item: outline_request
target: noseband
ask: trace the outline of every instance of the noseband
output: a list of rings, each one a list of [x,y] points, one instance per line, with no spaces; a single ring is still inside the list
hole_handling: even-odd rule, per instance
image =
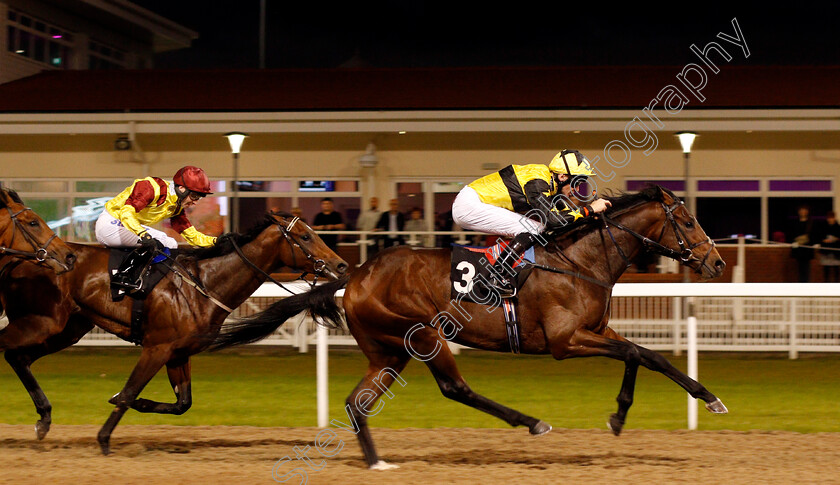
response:
[[[23,236],[35,250],[34,252],[28,252],[0,246],[0,254],[6,254],[24,259],[30,259],[39,262],[44,262],[48,257],[58,262],[61,266],[66,268],[67,267],[46,249],[57,236],[54,232],[43,245],[39,246],[37,240],[26,230],[25,226],[18,221],[17,217],[22,213],[33,209],[25,207],[17,212],[13,213],[7,205],[6,208],[13,223],[13,232],[10,241],[14,240],[14,231],[19,229]]]
[[[619,253],[628,267],[632,264],[615,239],[610,229],[611,225],[633,236],[640,241],[645,249],[652,252],[678,261],[684,266],[699,260],[700,264],[694,272],[699,273],[706,264],[709,256],[715,247],[715,243],[710,238],[690,245],[686,243],[687,238],[684,231],[677,222],[673,213],[680,207],[684,205],[684,201],[678,200],[669,206],[661,202],[660,203],[665,213],[667,221],[673,230],[675,238],[679,247],[679,251],[665,246],[660,243],[664,234],[667,225],[663,223],[657,242],[621,224],[610,219],[602,213],[603,224]],[[709,243],[709,249],[701,260],[693,255],[693,249]]]

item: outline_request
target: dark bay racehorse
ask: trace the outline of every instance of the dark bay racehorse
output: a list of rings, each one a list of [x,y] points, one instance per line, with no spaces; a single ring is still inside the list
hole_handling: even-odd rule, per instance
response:
[[[213,340],[231,309],[239,306],[277,269],[288,267],[322,275],[335,279],[346,273],[347,265],[304,222],[290,216],[270,215],[246,235],[232,234],[220,237],[215,247],[183,251],[171,264],[180,274],[168,273],[147,297],[144,304],[142,353],[124,388],[109,401],[116,406],[97,437],[104,455],[109,453],[110,434],[129,407],[141,412],[182,414],[192,406],[190,356],[204,350]],[[46,278],[42,269],[29,265],[29,272],[20,276],[34,279],[30,289],[43,293],[48,290],[50,298],[41,298],[38,306],[29,307],[29,315],[46,311],[50,316],[24,328],[12,321],[23,342],[5,342],[6,356],[28,390],[41,417],[36,427],[39,439],[49,431],[51,407],[28,367],[35,359],[73,344],[95,325],[122,338],[129,337],[132,305],[130,298],[117,302],[112,301],[108,270],[109,248],[71,244],[78,257],[75,270],[59,277]],[[176,397],[176,403],[161,403],[138,397],[144,387],[164,365],[167,369],[168,376]],[[201,291],[186,280],[193,274]]]
[[[548,424],[492,401],[474,392],[465,382],[447,345],[447,340],[478,349],[509,351],[510,346],[502,309],[487,312],[489,307],[450,298],[450,250],[421,250],[401,246],[379,253],[347,277],[276,303],[262,313],[224,328],[214,347],[219,348],[260,339],[299,311],[310,311],[315,317],[336,323],[342,318],[333,293],[346,284],[343,304],[347,326],[369,360],[368,372],[346,400],[367,464],[376,468],[388,466],[379,460],[366,422],[368,412],[413,356],[428,365],[444,396],[498,417],[513,426],[527,426],[532,434],[543,434],[552,429]],[[550,354],[556,359],[596,356],[611,357],[625,362],[625,372],[618,399],[618,411],[610,417],[609,426],[617,436],[621,431],[632,401],[639,364],[668,376],[694,397],[703,400],[712,413],[727,413],[724,404],[706,388],[674,367],[663,356],[626,340],[608,326],[611,289],[632,259],[644,249],[680,260],[706,279],[720,276],[725,265],[711,241],[679,199],[661,187],[651,187],[639,193],[610,197],[612,207],[607,214],[552,239],[546,246],[536,248],[536,264],[543,267],[535,269],[518,295],[521,327],[521,353]]]

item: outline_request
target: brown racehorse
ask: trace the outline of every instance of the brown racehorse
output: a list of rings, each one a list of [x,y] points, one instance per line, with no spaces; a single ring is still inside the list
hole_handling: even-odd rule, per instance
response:
[[[333,293],[346,284],[343,305],[349,330],[369,360],[367,373],[345,402],[368,465],[377,469],[389,466],[379,460],[365,419],[378,398],[385,392],[412,357],[424,362],[430,369],[444,396],[498,417],[513,426],[526,425],[532,434],[543,434],[552,429],[547,423],[491,401],[471,390],[459,372],[446,341],[475,348],[505,352],[511,349],[502,310],[450,298],[450,250],[420,250],[399,246],[380,253],[346,277],[276,303],[262,313],[224,328],[213,347],[218,348],[257,340],[300,311],[308,310],[317,318],[335,322],[340,318]],[[668,376],[694,397],[703,400],[712,413],[728,412],[720,400],[657,353],[627,341],[608,326],[610,296],[613,285],[629,265],[629,261],[645,249],[680,260],[706,279],[720,276],[725,265],[711,241],[679,199],[661,187],[650,187],[638,193],[611,197],[612,207],[605,215],[549,239],[547,245],[536,248],[533,274],[517,295],[521,330],[521,353],[550,354],[556,359],[603,356],[625,361],[625,373],[618,399],[618,411],[610,417],[609,426],[616,435],[621,431],[632,400],[639,364]]]
[[[143,334],[141,355],[124,388],[108,401],[116,406],[97,437],[104,455],[110,452],[110,435],[128,408],[143,412],[183,415],[191,406],[190,356],[204,350],[213,340],[231,309],[239,306],[275,271],[283,267],[290,267],[336,279],[347,271],[347,263],[340,258],[303,222],[290,216],[271,215],[247,234],[229,234],[219,238],[215,247],[182,251],[170,264],[179,274],[168,273],[145,299],[143,314]],[[29,364],[39,357],[73,344],[95,325],[122,338],[129,337],[132,304],[128,297],[118,302],[112,301],[108,270],[109,248],[71,244],[78,257],[75,270],[55,278],[45,278],[41,269],[30,265],[28,277],[45,279],[32,284],[31,288],[43,293],[45,289],[60,294],[49,299],[42,297],[39,305],[50,308],[50,318],[41,319],[40,326],[20,328],[18,333],[26,334],[26,346],[7,341],[4,349],[15,349],[13,360],[6,356],[29,391],[41,417],[37,426],[38,437],[42,439],[49,429],[51,407],[29,369]],[[176,403],[161,403],[138,397],[144,387],[164,365],[167,369],[168,376],[176,397]],[[201,290],[187,282],[192,274]],[[39,312],[38,307],[28,308],[30,314]]]
[[[0,275],[12,265],[25,261],[30,261],[50,268],[56,272],[61,273],[71,270],[75,261],[75,256],[70,248],[48,227],[47,223],[30,208],[26,207],[16,192],[10,189],[0,188]]]

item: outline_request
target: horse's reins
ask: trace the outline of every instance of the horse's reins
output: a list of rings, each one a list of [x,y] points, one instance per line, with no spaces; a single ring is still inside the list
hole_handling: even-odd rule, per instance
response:
[[[19,228],[25,240],[31,244],[35,251],[33,252],[22,251],[11,248],[0,246],[0,254],[5,254],[23,259],[30,259],[39,262],[44,262],[48,257],[59,263],[62,267],[67,268],[67,266],[60,261],[46,249],[57,236],[54,232],[40,248],[37,241],[24,227],[17,218],[21,213],[33,209],[25,207],[14,214],[8,206],[6,208],[13,223],[12,236],[9,241],[14,240],[14,232]]]
[[[294,248],[300,249],[309,261],[312,261],[316,279],[312,283],[306,282],[313,286],[317,283],[317,274],[323,271],[326,267],[326,262],[322,259],[315,257],[313,253],[299,243],[291,232],[292,227],[301,219],[295,216],[286,227],[276,223],[276,225],[292,248],[292,266],[297,266]],[[246,257],[234,240],[230,240],[238,255],[253,269],[260,274],[279,287],[291,294],[295,293],[291,291],[265,271],[257,266]],[[303,272],[297,279],[303,279],[308,272]]]
[[[212,302],[224,309],[231,314],[233,310],[207,292],[201,282],[177,261],[166,255],[166,259],[172,260],[174,264],[179,266],[188,277],[172,266],[161,262],[171,271],[182,278],[185,282],[194,287],[199,293],[208,298]],[[313,254],[300,244],[298,242],[290,232],[294,225],[301,219],[294,217],[285,228],[279,223],[276,225],[286,239],[289,244],[301,250],[306,256],[308,260],[314,260],[313,264],[315,271],[320,272],[326,267],[326,262],[321,259],[316,259]],[[233,247],[242,260],[247,263],[250,267],[284,290],[291,294],[294,293],[270,275],[247,258],[233,238],[230,241]],[[294,251],[292,251],[293,265],[295,265],[294,259],[295,259]],[[300,278],[301,278],[307,273],[303,273]]]

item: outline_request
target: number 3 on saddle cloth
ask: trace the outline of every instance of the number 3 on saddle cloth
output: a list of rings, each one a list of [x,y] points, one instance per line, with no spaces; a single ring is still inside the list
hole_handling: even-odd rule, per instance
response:
[[[492,266],[507,246],[507,241],[502,241],[490,247],[480,247],[453,245],[451,264],[451,299],[458,301],[467,301],[490,306],[504,308],[507,330],[511,352],[519,353],[519,325],[516,308],[517,298],[500,298],[494,291],[487,288],[486,282],[491,281]],[[533,246],[513,265],[512,270],[516,273],[513,279],[518,292],[529,276],[533,267],[526,263],[535,263]]]
[[[166,274],[170,270],[166,265],[158,264],[166,259],[170,254],[169,248],[163,248],[162,253],[154,254],[154,248],[111,248],[109,258],[108,269],[111,280],[111,295],[113,301],[120,301],[126,296],[132,297],[131,333],[127,341],[138,344],[142,341],[142,330],[143,302],[148,295]]]

